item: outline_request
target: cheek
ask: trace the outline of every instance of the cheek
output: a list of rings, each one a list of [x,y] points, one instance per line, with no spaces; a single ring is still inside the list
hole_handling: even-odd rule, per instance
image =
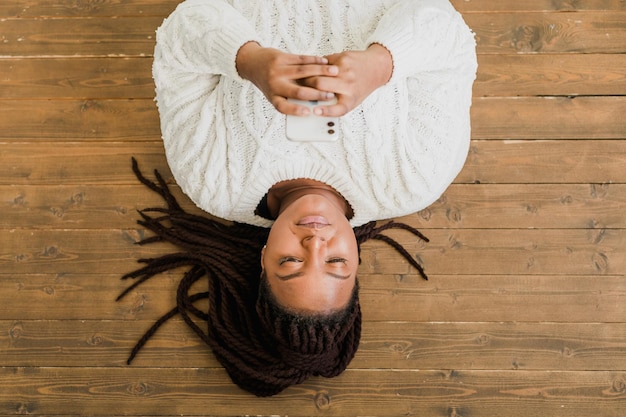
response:
[[[276,248],[280,248],[286,245],[292,244],[294,238],[293,234],[289,228],[281,223],[277,221],[273,225],[270,230],[266,244],[273,252]]]

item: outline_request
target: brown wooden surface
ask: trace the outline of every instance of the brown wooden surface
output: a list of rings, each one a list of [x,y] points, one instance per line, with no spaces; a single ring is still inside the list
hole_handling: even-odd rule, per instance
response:
[[[134,267],[137,258],[167,252],[170,246],[140,247],[134,244],[145,234],[135,223],[137,209],[158,204],[160,199],[137,183],[130,170],[130,156],[136,156],[145,169],[157,168],[171,181],[162,146],[150,72],[155,30],[179,0],[3,0],[0,11],[0,416],[23,414],[77,416],[205,416],[276,415],[305,416],[370,416],[623,417],[626,413],[626,13],[626,0],[452,0],[477,35],[480,67],[472,107],[472,144],[465,168],[442,198],[429,208],[402,219],[422,229],[432,242],[420,243],[400,232],[393,235],[422,260],[431,279],[426,282],[382,242],[365,243],[360,273],[364,322],[362,345],[348,371],[334,380],[315,378],[272,399],[258,399],[236,389],[210,352],[177,318],[166,324],[129,367],[124,364],[131,347],[157,317],[171,308],[177,276],[169,273],[114,302],[125,285],[118,277]],[[188,210],[198,212],[173,183],[173,189]]]

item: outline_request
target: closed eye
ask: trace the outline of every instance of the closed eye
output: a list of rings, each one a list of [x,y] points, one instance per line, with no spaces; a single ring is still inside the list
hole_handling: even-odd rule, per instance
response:
[[[293,257],[284,257],[279,259],[279,265],[282,265],[288,262],[301,263],[302,261],[303,260]]]
[[[346,264],[347,263],[347,259],[343,258],[332,258],[328,260],[325,262],[330,263],[342,263]]]

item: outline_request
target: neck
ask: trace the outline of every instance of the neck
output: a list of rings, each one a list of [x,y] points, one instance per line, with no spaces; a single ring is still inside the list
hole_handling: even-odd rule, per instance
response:
[[[352,208],[342,195],[338,193],[335,189],[324,183],[310,179],[295,179],[280,182],[271,187],[268,193],[267,203],[269,211],[272,217],[275,218],[291,203],[304,195],[313,194],[324,195],[339,207],[345,214],[349,220],[353,215]]]

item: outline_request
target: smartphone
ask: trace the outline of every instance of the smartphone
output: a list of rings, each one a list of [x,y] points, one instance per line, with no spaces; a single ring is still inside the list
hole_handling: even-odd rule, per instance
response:
[[[313,108],[322,105],[333,105],[337,100],[329,101],[305,101],[289,99],[289,101],[308,107],[311,110],[309,116],[300,116],[286,115],[286,134],[287,138],[293,141],[333,141],[338,138],[339,126],[339,117],[324,117],[313,114]]]

